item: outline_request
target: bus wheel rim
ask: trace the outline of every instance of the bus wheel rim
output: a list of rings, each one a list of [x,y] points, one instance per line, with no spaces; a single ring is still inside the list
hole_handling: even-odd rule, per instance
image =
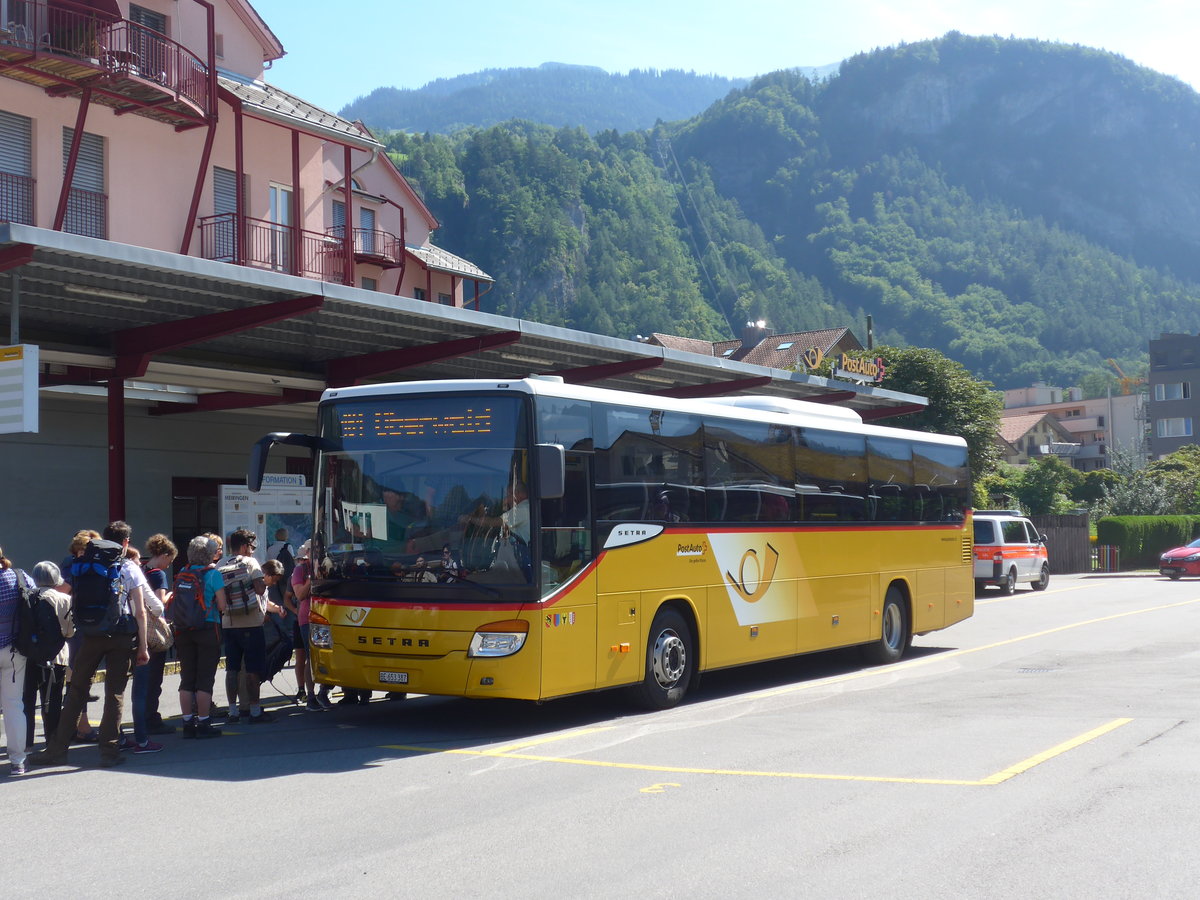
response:
[[[681,637],[674,630],[664,630],[657,638],[653,654],[653,671],[655,679],[660,686],[668,689],[675,686],[681,679],[686,668],[686,647]]]
[[[902,623],[900,609],[897,604],[892,603],[885,608],[883,626],[883,634],[886,645],[894,650],[900,646],[902,639]]]

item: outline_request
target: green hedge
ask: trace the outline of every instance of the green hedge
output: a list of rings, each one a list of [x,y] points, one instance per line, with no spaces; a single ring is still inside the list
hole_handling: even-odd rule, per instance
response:
[[[1160,554],[1166,550],[1186,544],[1200,535],[1200,515],[1173,515],[1169,516],[1117,516],[1101,518],[1097,524],[1097,543],[1101,545],[1116,545],[1119,549],[1122,569],[1157,568]]]

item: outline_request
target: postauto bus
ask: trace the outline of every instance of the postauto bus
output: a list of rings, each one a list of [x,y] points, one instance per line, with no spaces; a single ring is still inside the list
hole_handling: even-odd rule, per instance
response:
[[[315,455],[311,660],[317,682],[361,689],[540,700],[607,688],[629,687],[644,705],[662,709],[678,703],[703,671],[857,644],[879,664],[901,659],[914,636],[951,626],[974,612],[967,448],[963,439],[871,425],[850,410],[772,397],[682,400],[570,385],[553,376],[509,381],[436,381],[331,389],[322,396],[316,435],[272,434],[257,442],[248,481],[257,490],[272,444],[307,446]]]

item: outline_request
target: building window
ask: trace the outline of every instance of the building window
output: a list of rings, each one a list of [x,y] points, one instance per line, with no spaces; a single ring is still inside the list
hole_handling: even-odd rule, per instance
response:
[[[1105,417],[1101,415],[1097,417],[1097,423],[1098,427],[1105,427]]]
[[[422,301],[426,301],[426,293],[425,289],[421,288],[413,288],[413,296],[415,300]]]
[[[438,295],[438,301],[440,305],[454,306],[453,296],[450,294],[439,292]]]
[[[361,280],[361,287],[366,290],[371,290],[373,291],[378,289],[378,284],[376,279],[363,276]]]
[[[107,239],[107,196],[104,192],[105,164],[104,155],[104,140],[101,136],[84,132],[81,137],[74,173],[72,178],[63,230],[69,233],[103,239]],[[74,134],[74,128],[64,126],[62,138],[64,177],[69,163]]]
[[[376,211],[362,206],[359,211],[359,220],[360,234],[356,243],[356,250],[365,254],[372,255],[376,254]]]
[[[1186,382],[1176,383],[1154,384],[1154,400],[1160,401],[1186,399],[1190,399],[1190,383]]]
[[[1156,435],[1160,438],[1187,437],[1193,434],[1192,417],[1171,417],[1156,420]]]
[[[214,36],[214,52],[217,59],[224,59],[224,36],[220,33],[216,33]]]
[[[26,117],[0,111],[0,221],[34,225],[34,182],[31,165],[32,157],[31,150],[32,120]]]

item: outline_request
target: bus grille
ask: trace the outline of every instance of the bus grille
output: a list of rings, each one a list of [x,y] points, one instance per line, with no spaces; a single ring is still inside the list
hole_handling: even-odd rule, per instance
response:
[[[973,542],[971,538],[965,535],[962,539],[962,560],[964,563],[973,564]]]

